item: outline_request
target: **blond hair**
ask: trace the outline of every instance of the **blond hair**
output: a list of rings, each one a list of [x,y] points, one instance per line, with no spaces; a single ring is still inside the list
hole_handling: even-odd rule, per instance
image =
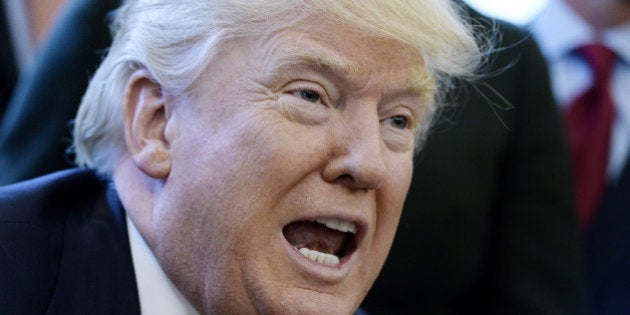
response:
[[[161,86],[173,92],[190,92],[200,75],[212,61],[216,48],[227,40],[243,36],[256,36],[295,23],[315,14],[330,16],[341,24],[363,32],[367,35],[393,39],[420,51],[428,75],[434,82],[434,95],[438,96],[448,88],[452,77],[468,77],[474,74],[484,54],[480,50],[472,30],[459,11],[458,7],[450,0],[200,0],[128,0],[116,13],[112,25],[114,39],[107,56],[93,77],[83,98],[74,126],[74,146],[77,164],[91,167],[103,174],[111,174],[116,160],[125,150],[122,105],[125,86],[131,74],[138,68],[146,68]],[[430,124],[426,118],[419,128],[418,139],[423,139]],[[437,106],[429,103],[428,112],[433,112]]]

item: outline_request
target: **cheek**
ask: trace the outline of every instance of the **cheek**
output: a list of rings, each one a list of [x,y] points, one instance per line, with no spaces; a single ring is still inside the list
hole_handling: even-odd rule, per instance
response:
[[[411,182],[413,171],[413,156],[411,152],[409,153],[393,153],[393,157],[388,164],[387,172],[387,176],[383,185],[383,200],[388,200],[388,202],[401,208],[409,189]]]
[[[241,173],[247,173],[249,188],[266,199],[277,200],[294,187],[305,177],[321,166],[326,151],[322,142],[326,134],[325,129],[312,126],[304,126],[276,118],[276,113],[262,113],[262,121],[254,124],[250,123],[248,129],[242,132],[237,143],[242,152],[235,158],[240,162]]]
[[[394,237],[399,221],[406,196],[410,186],[413,166],[411,153],[408,158],[397,159],[397,162],[393,163],[389,169],[388,175],[379,194],[377,206],[377,216],[376,225],[378,247],[383,251],[388,252]]]
[[[258,216],[266,216],[276,203],[302,179],[318,167],[322,150],[317,144],[318,134],[313,127],[303,127],[275,119],[274,113],[261,112],[249,114],[245,110],[230,119],[231,124],[225,124],[219,129],[213,129],[189,126],[183,128],[180,134],[186,135],[186,139],[182,139],[172,148],[176,155],[169,184],[173,187],[181,187],[176,198],[180,203],[179,209],[208,209],[204,211],[191,211],[187,216],[179,215],[180,219],[194,218],[195,222],[212,222],[211,230],[221,229],[225,222],[240,223],[254,220]],[[226,211],[220,209],[231,209]]]

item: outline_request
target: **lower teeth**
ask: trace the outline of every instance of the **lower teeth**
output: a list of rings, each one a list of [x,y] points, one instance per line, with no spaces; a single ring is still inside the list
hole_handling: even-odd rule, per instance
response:
[[[300,247],[299,252],[306,257],[312,260],[322,264],[334,266],[339,264],[339,259],[337,256],[330,254],[320,252],[306,248],[301,248]]]

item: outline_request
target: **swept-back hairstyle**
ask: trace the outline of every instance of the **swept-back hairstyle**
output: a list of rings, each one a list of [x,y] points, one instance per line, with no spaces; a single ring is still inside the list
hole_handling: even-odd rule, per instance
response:
[[[110,175],[116,161],[126,151],[125,147],[122,108],[125,87],[132,73],[139,68],[147,69],[160,86],[176,93],[190,93],[194,88],[195,82],[212,61],[218,47],[227,40],[245,36],[257,36],[315,16],[325,15],[343,25],[370,36],[389,38],[410,46],[420,52],[430,81],[430,95],[424,116],[431,116],[440,94],[447,89],[451,78],[468,77],[474,74],[484,54],[480,50],[472,29],[451,0],[195,0],[128,0],[115,12],[112,24],[113,42],[106,57],[92,79],[84,96],[74,124],[74,146],[77,164],[92,167],[102,174]],[[429,125],[429,119],[424,119],[417,138],[421,140]]]

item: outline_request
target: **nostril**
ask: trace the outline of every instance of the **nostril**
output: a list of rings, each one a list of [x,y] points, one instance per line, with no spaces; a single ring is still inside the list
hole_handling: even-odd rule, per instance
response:
[[[352,184],[356,183],[355,179],[350,175],[348,174],[344,174],[340,176],[337,181],[341,182],[345,184]]]
[[[378,189],[381,185],[384,178],[385,168],[381,164],[378,158],[369,161],[362,159],[353,159],[352,156],[339,157],[328,163],[321,173],[325,181],[332,183],[339,183],[353,189]]]
[[[348,174],[344,174],[337,179],[337,182],[342,184],[353,189],[362,189],[367,190],[378,189],[380,186],[382,181],[378,179],[366,177],[356,177]]]

